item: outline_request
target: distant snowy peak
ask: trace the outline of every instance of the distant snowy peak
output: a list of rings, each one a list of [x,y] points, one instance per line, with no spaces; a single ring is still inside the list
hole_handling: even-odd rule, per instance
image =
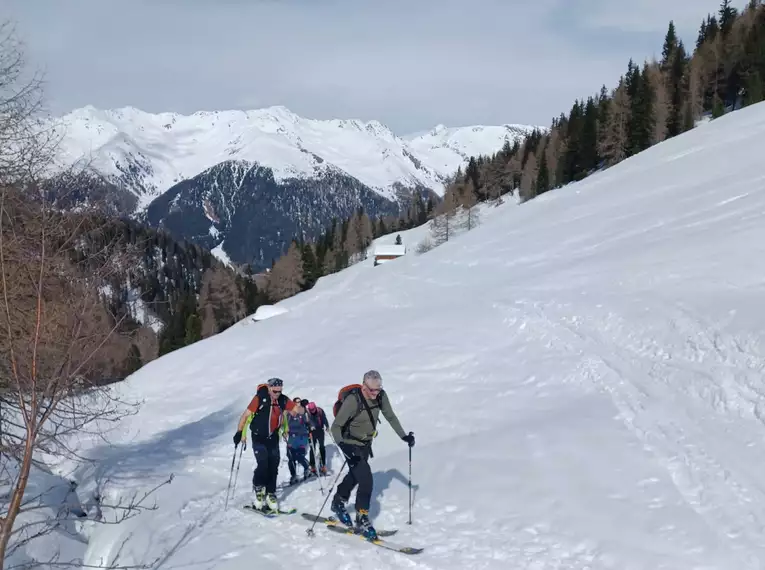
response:
[[[495,153],[508,140],[513,141],[531,131],[532,127],[514,125],[449,128],[439,125],[428,133],[400,138],[381,122],[350,119],[317,120],[304,118],[281,106],[253,110],[201,111],[188,115],[168,112],[153,114],[131,107],[108,110],[87,106],[70,112],[56,122],[63,138],[58,159],[60,168],[76,163],[85,164],[132,191],[138,197],[138,210],[144,210],[151,201],[179,182],[189,179],[215,165],[226,161],[239,160],[270,168],[276,180],[318,178],[329,169],[342,171],[387,198],[395,201],[397,187],[427,187],[441,196],[444,181],[472,155]]]
[[[454,127],[450,128],[440,124],[428,132],[415,134],[405,138],[413,152],[420,156],[427,167],[443,173],[447,176],[456,172],[459,167],[465,165],[471,156],[494,154],[503,147],[506,141],[512,145],[516,140],[520,141],[535,129],[544,130],[544,128],[525,125],[508,124],[497,126],[480,126]]]

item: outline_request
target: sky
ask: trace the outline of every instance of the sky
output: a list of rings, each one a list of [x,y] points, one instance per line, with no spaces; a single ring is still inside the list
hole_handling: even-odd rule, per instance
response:
[[[14,22],[31,68],[43,70],[48,108],[56,116],[89,104],[102,108],[132,106],[150,112],[174,111],[187,114],[202,110],[251,109],[281,104],[299,115],[316,119],[336,118],[377,119],[401,135],[433,128],[437,123],[449,126],[514,123],[548,126],[551,118],[569,110],[574,100],[596,93],[603,84],[613,88],[631,57],[639,62],[659,54],[670,18],[688,46],[694,45],[699,26],[706,14],[717,10],[719,0],[419,0],[66,0],[0,0],[0,17]],[[739,0],[733,3],[740,8],[747,2]]]

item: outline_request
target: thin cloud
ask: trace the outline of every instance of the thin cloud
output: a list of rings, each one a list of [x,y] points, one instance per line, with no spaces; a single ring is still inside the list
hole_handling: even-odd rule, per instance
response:
[[[49,104],[57,114],[88,104],[108,108],[131,105],[152,112],[250,108],[281,104],[306,117],[378,119],[400,134],[427,129],[440,122],[449,125],[517,123],[548,125],[551,118],[569,109],[574,99],[596,93],[601,84],[614,85],[630,57],[640,60],[659,50],[669,16],[700,22],[707,9],[704,0],[643,0],[631,3],[590,0],[578,3],[561,0],[393,0],[255,1],[233,0],[71,0],[4,0],[28,47],[31,61],[47,71]],[[631,33],[608,32],[608,27],[631,19]],[[584,13],[587,6],[599,9],[596,15]]]

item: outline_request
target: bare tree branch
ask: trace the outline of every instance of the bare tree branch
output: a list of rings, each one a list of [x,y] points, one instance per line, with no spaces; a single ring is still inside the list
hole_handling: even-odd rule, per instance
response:
[[[83,538],[73,531],[72,521],[88,515],[65,501],[57,505],[52,503],[61,491],[67,499],[72,493],[67,484],[28,486],[34,468],[46,474],[45,462],[67,459],[91,462],[78,454],[76,438],[87,436],[104,440],[109,427],[137,410],[137,403],[122,401],[114,389],[101,381],[122,364],[115,355],[124,316],[116,317],[107,310],[103,290],[113,278],[136,264],[137,249],[122,248],[113,226],[98,203],[87,204],[68,214],[55,205],[78,191],[83,178],[69,172],[52,184],[44,179],[54,164],[58,138],[55,126],[42,118],[42,79],[36,74],[27,80],[23,53],[10,25],[0,23],[0,288],[0,482],[5,493],[0,498],[0,570],[27,544],[56,532]],[[161,486],[171,483],[172,477],[149,490],[105,505],[99,499],[97,523],[119,524],[141,512],[158,508],[147,501]],[[46,561],[23,561],[18,567],[142,568],[149,565],[118,566],[95,566],[56,558]]]

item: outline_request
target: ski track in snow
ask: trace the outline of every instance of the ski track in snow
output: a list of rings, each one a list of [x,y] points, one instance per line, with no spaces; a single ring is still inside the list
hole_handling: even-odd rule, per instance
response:
[[[730,452],[732,447],[741,446],[739,453],[754,445],[765,451],[761,441],[761,425],[754,425],[744,434],[726,431],[724,441],[717,441],[720,425],[715,422],[707,426],[701,414],[724,415],[733,410],[746,417],[758,414],[757,407],[763,400],[762,391],[756,391],[750,382],[739,383],[742,368],[761,378],[765,360],[743,352],[739,340],[734,337],[727,338],[700,317],[695,318],[682,307],[675,308],[676,313],[667,324],[686,340],[676,353],[637,332],[624,332],[630,326],[614,315],[606,315],[602,320],[583,324],[583,319],[576,316],[551,317],[548,309],[535,306],[535,310],[568,350],[582,354],[582,374],[611,396],[624,422],[661,462],[688,503],[720,533],[744,553],[763,550],[765,546],[765,515],[760,506],[765,496],[765,486],[759,473],[745,462],[736,461],[738,455]],[[743,555],[737,560],[740,568],[758,567],[759,558]],[[709,374],[697,365],[709,360],[716,374]],[[724,466],[716,457],[721,454],[730,455]],[[607,341],[599,331],[609,331]]]
[[[374,269],[368,262],[320,280],[313,289],[278,304],[287,311],[259,323],[247,318],[219,335],[151,362],[118,388],[126,396],[145,399],[141,413],[115,427],[113,448],[94,443],[89,450],[98,463],[74,472],[83,493],[97,481],[112,481],[112,492],[143,491],[175,472],[175,480],[157,493],[158,509],[120,525],[93,528],[84,562],[138,564],[160,558],[154,570],[345,569],[741,570],[765,568],[765,344],[762,337],[765,198],[759,146],[765,126],[765,103],[710,122],[584,181],[541,196],[520,208],[511,201],[495,209],[479,228],[422,256],[409,255]],[[310,524],[297,514],[270,521],[244,511],[254,464],[251,449],[245,450],[229,510],[223,510],[233,451],[233,428],[256,385],[274,374],[285,378],[287,395],[312,398],[329,411],[339,387],[359,379],[368,368],[378,368],[403,427],[418,436],[413,453],[413,524],[408,526],[408,450],[383,421],[371,464],[376,483],[370,512],[378,528],[399,528],[391,542],[426,548],[416,557],[389,552],[316,526],[316,537],[306,537]],[[316,514],[326,497],[316,479],[279,492],[282,504]],[[328,437],[328,460],[335,473],[323,480],[325,494],[342,462]],[[289,477],[283,448],[279,482]],[[412,232],[405,239],[418,242],[422,232]]]

